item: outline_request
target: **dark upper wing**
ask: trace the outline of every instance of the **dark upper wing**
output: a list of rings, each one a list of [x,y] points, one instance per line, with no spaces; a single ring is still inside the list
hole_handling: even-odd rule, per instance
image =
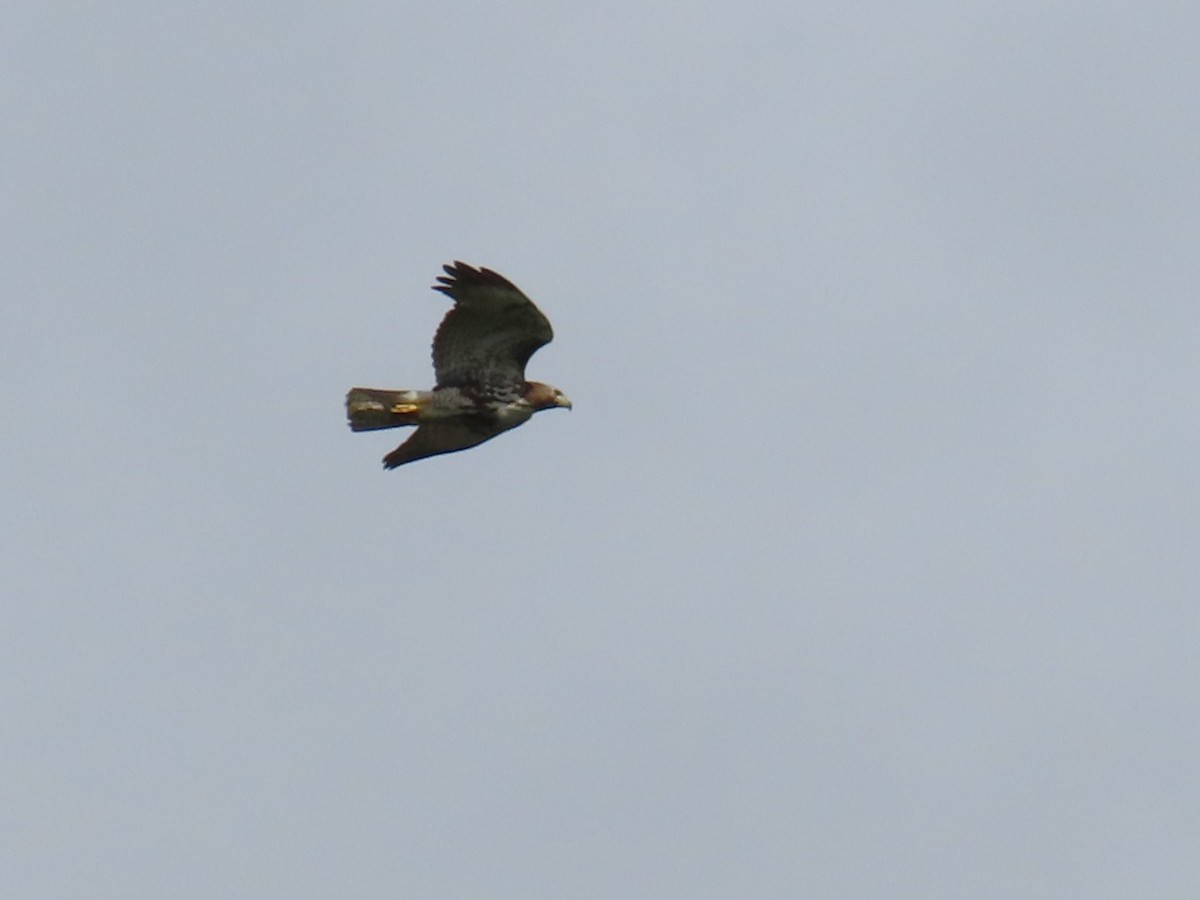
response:
[[[440,276],[433,288],[451,297],[456,304],[445,317],[434,338],[433,359],[438,386],[496,383],[517,383],[525,381],[524,368],[534,351],[552,340],[553,334],[549,321],[518,288],[502,276],[486,268],[476,269],[458,261],[444,267],[446,276]]]

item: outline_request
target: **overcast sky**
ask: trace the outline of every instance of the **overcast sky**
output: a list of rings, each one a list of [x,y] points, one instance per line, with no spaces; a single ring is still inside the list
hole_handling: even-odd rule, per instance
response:
[[[1,12],[0,103],[0,395],[6,423],[0,449],[0,894],[23,900],[165,898],[922,898],[1189,898],[1200,896],[1200,115],[1200,15],[1194,3],[708,2],[16,2]],[[558,335],[528,369],[575,401],[478,449],[384,472],[379,461],[404,433],[350,434],[341,402],[348,386],[430,387],[429,340],[448,303],[428,285],[452,258],[498,269],[539,302]]]

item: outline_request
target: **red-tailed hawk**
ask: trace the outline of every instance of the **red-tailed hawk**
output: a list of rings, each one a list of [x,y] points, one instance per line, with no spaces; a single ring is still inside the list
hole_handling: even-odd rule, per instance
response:
[[[502,276],[486,268],[476,269],[458,261],[445,267],[433,288],[456,301],[436,332],[432,346],[436,385],[431,391],[351,388],[345,400],[351,430],[361,431],[418,425],[410,438],[382,459],[385,467],[389,469],[423,458],[473,447],[525,422],[537,411],[560,407],[571,408],[571,403],[557,387],[525,380],[524,368],[533,353],[553,339],[550,322],[518,288]]]

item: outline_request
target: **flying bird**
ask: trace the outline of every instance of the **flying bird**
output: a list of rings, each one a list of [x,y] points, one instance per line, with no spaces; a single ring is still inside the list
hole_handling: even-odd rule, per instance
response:
[[[572,403],[557,387],[525,380],[525,367],[534,352],[552,340],[554,334],[547,318],[517,287],[496,272],[456,262],[446,266],[433,287],[455,301],[434,335],[432,355],[437,385],[431,390],[389,390],[355,387],[346,396],[347,417],[352,431],[366,431],[416,425],[416,430],[406,441],[382,459],[388,470],[416,460],[473,447],[526,422],[537,411],[561,407],[571,409]]]

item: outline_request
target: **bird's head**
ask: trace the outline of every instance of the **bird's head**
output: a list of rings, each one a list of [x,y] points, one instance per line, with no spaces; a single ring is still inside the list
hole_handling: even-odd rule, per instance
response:
[[[524,394],[526,401],[537,411],[559,407],[571,409],[573,404],[562,391],[550,385],[536,382],[527,382]]]

